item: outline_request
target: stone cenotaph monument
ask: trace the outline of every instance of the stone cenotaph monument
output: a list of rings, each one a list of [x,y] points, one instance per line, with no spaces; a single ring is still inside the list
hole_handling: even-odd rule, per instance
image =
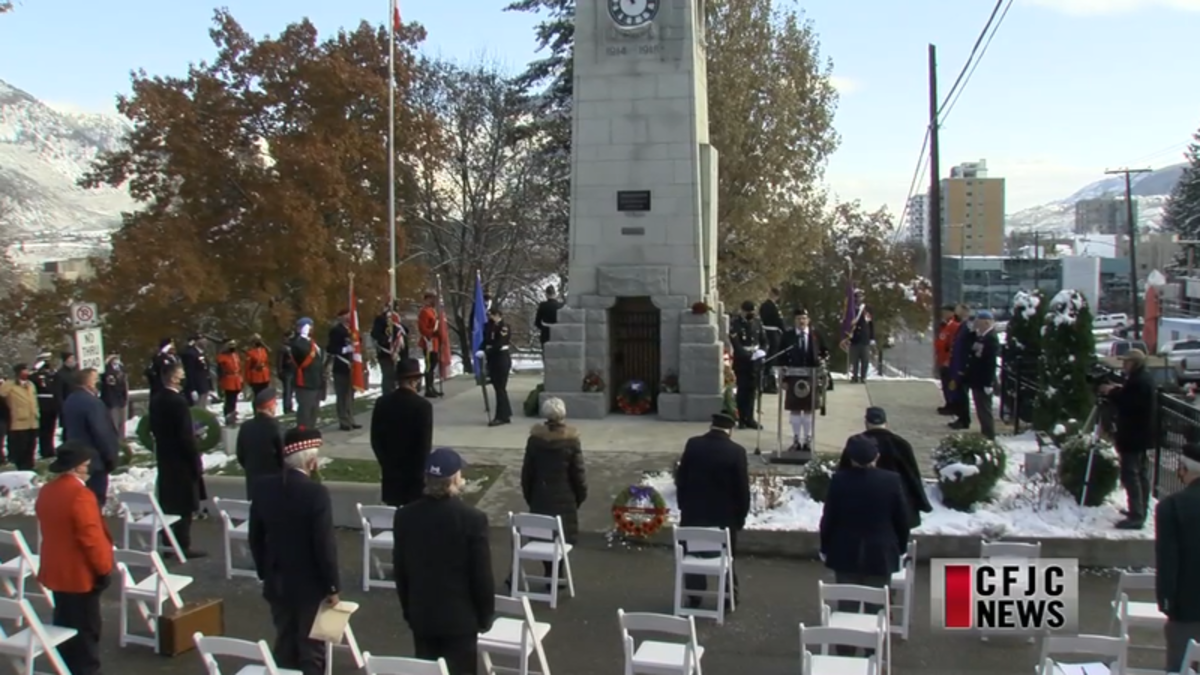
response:
[[[563,398],[572,417],[596,420],[616,410],[616,397],[627,383],[642,382],[653,396],[659,419],[705,421],[723,408],[725,315],[717,293],[717,152],[709,143],[703,0],[596,0],[578,2],[575,19],[574,93],[570,231],[569,298],[545,347],[545,395]],[[603,391],[583,391],[586,378],[603,381]]]

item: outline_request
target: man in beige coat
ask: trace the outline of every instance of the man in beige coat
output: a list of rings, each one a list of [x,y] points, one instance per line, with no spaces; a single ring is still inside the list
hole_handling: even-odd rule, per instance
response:
[[[9,412],[9,423],[7,435],[9,459],[13,462],[18,470],[33,470],[35,466],[34,452],[38,441],[39,417],[38,401],[36,388],[29,378],[30,374],[28,367],[24,364],[19,364],[14,367],[16,379],[0,385],[0,398],[4,399]]]

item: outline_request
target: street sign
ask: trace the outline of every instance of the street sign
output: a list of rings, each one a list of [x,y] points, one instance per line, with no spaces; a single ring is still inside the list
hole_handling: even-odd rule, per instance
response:
[[[103,372],[105,359],[102,329],[98,328],[85,328],[75,331],[75,343],[78,362],[81,369],[92,368]]]
[[[70,309],[70,316],[73,327],[78,328],[89,328],[95,326],[98,322],[99,318],[98,307],[93,303],[79,302],[71,304]]]

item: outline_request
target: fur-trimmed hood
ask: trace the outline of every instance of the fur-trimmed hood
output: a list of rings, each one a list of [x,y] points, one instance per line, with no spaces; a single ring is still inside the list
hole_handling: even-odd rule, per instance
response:
[[[577,429],[571,426],[559,423],[540,423],[532,427],[530,431],[530,437],[549,442],[573,440],[578,440],[580,435]]]

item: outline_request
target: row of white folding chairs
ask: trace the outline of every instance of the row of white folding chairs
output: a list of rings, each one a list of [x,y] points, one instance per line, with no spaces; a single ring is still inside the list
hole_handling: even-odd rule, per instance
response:
[[[1200,643],[1194,640],[1190,641],[1185,652],[1181,670],[1177,674],[1158,669],[1135,669],[1128,666],[1128,650],[1130,646],[1128,636],[1079,635],[1075,636],[1048,636],[1043,638],[1041,652],[1035,675],[1198,675],[1200,671]],[[1090,660],[1081,662],[1080,657]],[[1060,659],[1070,657],[1070,661]]]

